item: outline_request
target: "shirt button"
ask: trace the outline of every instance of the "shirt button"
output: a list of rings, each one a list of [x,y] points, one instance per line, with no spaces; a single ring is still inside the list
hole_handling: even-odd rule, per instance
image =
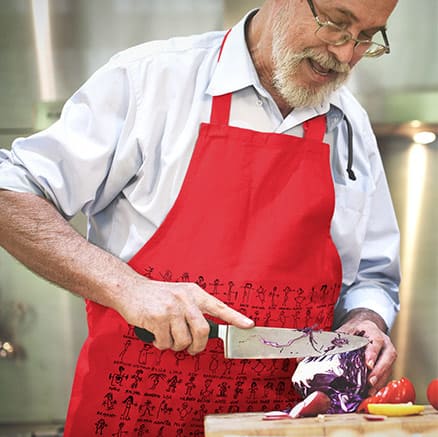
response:
[[[260,99],[258,99],[257,102],[257,106],[261,106],[259,107],[263,106],[263,101]]]

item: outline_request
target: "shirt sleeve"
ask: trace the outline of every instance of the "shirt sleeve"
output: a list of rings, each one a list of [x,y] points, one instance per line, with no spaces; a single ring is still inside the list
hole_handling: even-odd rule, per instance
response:
[[[371,208],[373,212],[370,217],[366,235],[362,250],[361,258],[355,282],[349,286],[344,285],[335,312],[335,323],[339,324],[343,317],[350,311],[356,308],[363,307],[373,310],[381,316],[389,329],[392,327],[399,309],[398,285],[400,280],[399,261],[399,235],[391,207],[391,203],[385,181],[383,177],[379,182],[372,200]]]
[[[399,298],[400,268],[399,252],[400,239],[398,226],[383,166],[374,136],[370,128],[368,142],[374,146],[370,164],[372,169],[375,187],[370,196],[368,209],[369,213],[364,239],[361,248],[360,259],[357,272],[354,281],[350,284],[343,284],[339,300],[335,309],[335,316],[334,325],[338,327],[347,313],[355,308],[366,308],[372,310],[381,316],[390,330],[400,309]]]
[[[31,192],[49,199],[65,217],[70,218],[80,211],[91,214],[103,209],[109,204],[135,174],[141,163],[141,153],[138,149],[133,127],[136,114],[136,96],[126,71],[117,65],[108,64],[96,72],[65,104],[60,119],[47,129],[28,137],[15,140],[10,151],[6,150],[0,151],[0,188],[22,192]]]

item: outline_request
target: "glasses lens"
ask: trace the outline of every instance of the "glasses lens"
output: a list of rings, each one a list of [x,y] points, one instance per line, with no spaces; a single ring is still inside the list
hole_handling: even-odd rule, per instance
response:
[[[386,51],[386,47],[375,43],[371,43],[366,49],[364,53],[364,56],[371,57],[377,57],[383,55]]]
[[[332,45],[339,46],[344,44],[352,39],[351,33],[331,23],[320,24],[320,26],[316,32],[316,36],[322,41]],[[377,57],[387,53],[387,48],[382,33],[379,32],[373,36],[371,41],[364,39],[363,42],[360,40],[355,40],[355,48],[362,56],[371,57]]]
[[[366,45],[365,56],[367,56],[374,57],[379,56],[385,53],[387,50],[386,44],[384,39],[383,36],[382,32],[378,32],[370,39],[372,39],[372,43],[367,45],[368,44],[364,43],[364,48]]]

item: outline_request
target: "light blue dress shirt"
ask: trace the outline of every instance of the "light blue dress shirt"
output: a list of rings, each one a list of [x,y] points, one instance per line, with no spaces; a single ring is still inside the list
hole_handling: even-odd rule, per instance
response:
[[[142,44],[119,53],[100,69],[66,102],[60,119],[46,130],[26,138],[17,139],[10,150],[0,150],[0,188],[22,192],[32,192],[50,199],[67,219],[82,211],[88,216],[88,237],[90,241],[126,261],[137,252],[161,224],[177,197],[188,166],[197,137],[200,123],[209,121],[212,96],[232,92],[233,96],[229,125],[262,131],[302,136],[302,122],[319,114],[327,113],[327,129],[326,140],[331,146],[331,164],[336,196],[335,211],[330,232],[342,260],[343,286],[334,317],[338,322],[351,308],[364,307],[377,311],[391,328],[399,308],[398,289],[399,279],[399,232],[377,144],[366,113],[346,88],[342,87],[319,107],[295,109],[284,119],[272,98],[261,85],[245,43],[244,25],[246,17],[231,30],[218,65],[217,57],[225,32],[216,32]],[[353,127],[354,169],[357,181],[349,180],[346,171],[348,154],[346,125],[342,120],[345,113]]]

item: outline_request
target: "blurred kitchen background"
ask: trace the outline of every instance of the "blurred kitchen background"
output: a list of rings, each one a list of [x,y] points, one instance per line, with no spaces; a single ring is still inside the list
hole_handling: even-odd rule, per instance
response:
[[[402,234],[402,251],[403,281],[401,289],[402,311],[391,333],[400,355],[393,377],[408,376],[416,386],[418,404],[427,402],[425,392],[428,381],[438,376],[438,312],[437,213],[438,195],[435,177],[438,173],[438,32],[438,2],[433,0],[401,1],[390,20],[388,32],[392,53],[377,60],[365,59],[357,67],[349,85],[369,112],[377,134]],[[51,124],[57,117],[64,101],[100,66],[117,51],[144,41],[225,28],[237,22],[245,12],[262,4],[260,0],[0,0],[0,147],[9,147],[14,138],[28,135]],[[35,276],[0,248],[0,436],[10,435],[14,423],[19,430],[54,429],[64,421],[77,354],[86,333],[85,313],[82,301]],[[78,216],[73,225],[84,233],[84,219]]]

